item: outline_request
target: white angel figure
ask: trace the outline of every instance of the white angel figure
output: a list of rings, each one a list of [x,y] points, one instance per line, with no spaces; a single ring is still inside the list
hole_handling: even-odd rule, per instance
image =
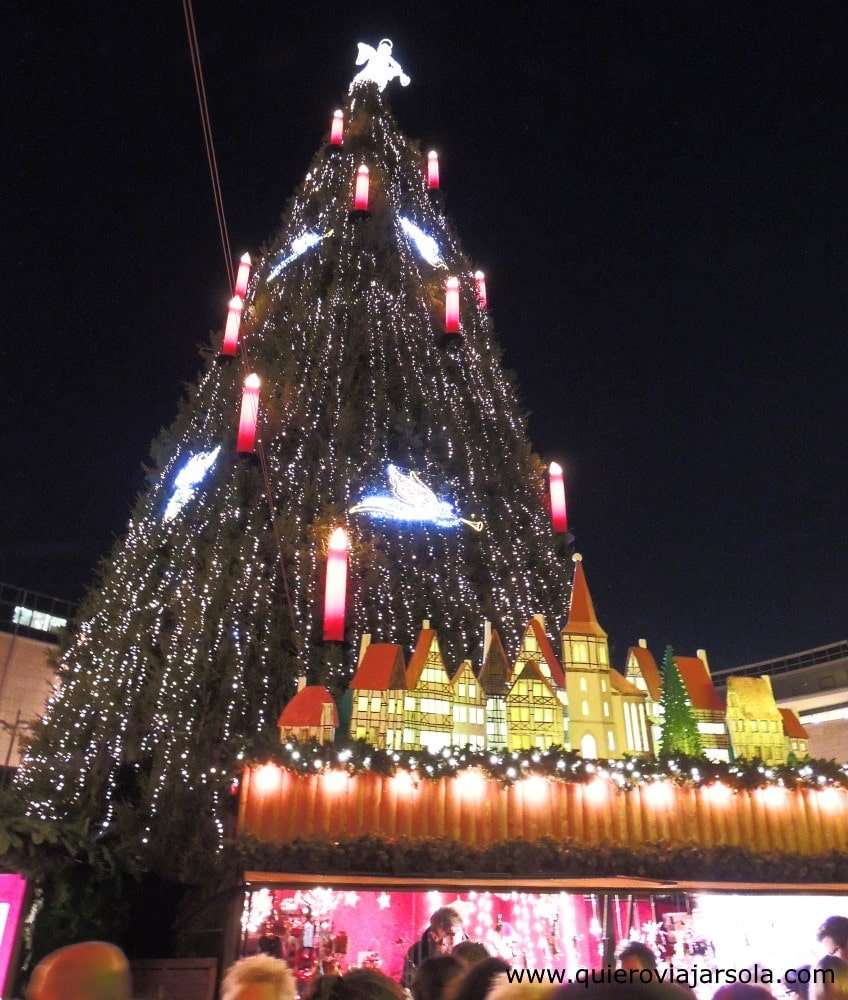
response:
[[[358,82],[375,82],[381,92],[384,91],[389,81],[398,77],[402,86],[407,87],[411,81],[409,76],[404,73],[402,67],[391,55],[393,44],[390,39],[381,39],[376,49],[364,43],[358,43],[358,51],[356,61],[357,66],[365,64],[362,69],[354,78],[349,88],[351,93]]]
[[[482,522],[469,520],[459,517],[447,501],[440,500],[415,472],[407,473],[390,464],[387,471],[391,495],[379,494],[366,497],[350,509],[349,513],[364,513],[379,517],[397,520],[431,522],[443,527],[454,527],[464,523],[479,533],[483,528]]]

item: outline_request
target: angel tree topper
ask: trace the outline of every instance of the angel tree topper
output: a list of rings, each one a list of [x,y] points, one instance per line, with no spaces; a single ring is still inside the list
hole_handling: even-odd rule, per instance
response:
[[[393,44],[390,39],[382,39],[375,50],[370,44],[358,43],[358,51],[356,61],[357,66],[365,64],[362,69],[354,78],[350,86],[351,93],[355,85],[361,82],[372,82],[377,84],[379,91],[383,92],[389,81],[398,78],[402,86],[407,87],[411,81],[409,76],[404,73],[401,66],[391,55]]]
[[[468,520],[458,516],[449,502],[439,499],[421,480],[416,472],[405,473],[390,463],[386,469],[391,495],[378,494],[366,497],[350,509],[349,514],[365,513],[377,518],[407,521],[430,522],[442,527],[455,527],[464,523],[479,533],[483,528],[482,522]]]

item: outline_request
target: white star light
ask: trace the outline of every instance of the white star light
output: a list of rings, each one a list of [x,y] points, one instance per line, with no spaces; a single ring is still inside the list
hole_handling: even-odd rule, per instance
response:
[[[383,891],[377,898],[377,903],[380,910],[385,910],[390,908],[391,902],[391,898],[389,894]]]

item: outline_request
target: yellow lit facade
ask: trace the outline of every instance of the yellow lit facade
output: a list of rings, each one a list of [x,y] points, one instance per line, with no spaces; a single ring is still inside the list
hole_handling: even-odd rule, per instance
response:
[[[357,669],[350,683],[352,706],[350,733],[353,738],[365,740],[373,745],[390,749],[401,749],[404,719],[405,671],[403,652],[398,644],[370,643],[370,636],[366,636]]]
[[[770,678],[766,676],[752,677],[728,677],[726,721],[734,757],[751,759],[758,758],[767,763],[786,763],[786,751],[783,720],[774,698]]]
[[[483,750],[486,745],[486,697],[474,672],[470,660],[463,660],[452,679],[453,697],[453,726],[452,745],[459,747],[469,746],[476,750]]]
[[[563,711],[561,703],[553,687],[541,672],[536,662],[527,661],[509,690],[506,701],[508,736],[507,746],[509,750],[542,749],[555,745],[561,745],[563,729]]]
[[[451,744],[453,735],[453,688],[440,649],[436,632],[425,622],[406,672],[406,689],[403,700],[403,731],[402,744],[404,749],[420,750],[423,746],[436,752]]]

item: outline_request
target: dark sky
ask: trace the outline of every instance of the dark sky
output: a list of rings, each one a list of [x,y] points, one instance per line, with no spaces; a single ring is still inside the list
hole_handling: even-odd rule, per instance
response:
[[[514,14],[496,16],[494,5],[219,3],[194,1],[233,250],[257,247],[273,229],[353,73],[356,42],[389,36],[413,86],[392,89],[392,105],[404,131],[439,149],[447,204],[467,249],[487,273],[496,330],[520,382],[537,451],[564,457],[569,471],[571,516],[600,616],[619,655],[638,636],[688,652],[705,645],[716,667],[788,652],[845,637],[848,575],[845,389],[848,298],[848,12],[843,1],[787,4],[599,1],[513,5]],[[180,2],[23,5],[7,15],[4,160],[12,173],[5,205],[6,290],[0,351],[5,418],[0,425],[4,475],[0,504],[0,579],[76,600],[126,519],[152,436],[173,417],[180,388],[197,370],[196,345],[222,323],[227,295]]]

